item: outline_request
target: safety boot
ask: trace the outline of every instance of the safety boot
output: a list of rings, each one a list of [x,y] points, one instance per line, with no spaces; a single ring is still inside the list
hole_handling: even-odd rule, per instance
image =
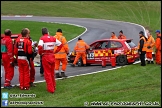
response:
[[[73,67],[75,67],[75,65],[73,64],[70,65]]]
[[[61,72],[61,76],[63,77],[67,77],[65,74],[65,72]]]
[[[62,75],[61,77],[59,73],[54,74],[56,75],[56,78],[62,78]]]
[[[36,87],[36,85],[32,82],[30,82],[30,87]]]
[[[147,61],[147,64],[150,64],[150,61]]]
[[[9,89],[14,88],[10,85],[8,86],[4,86],[5,89]]]
[[[23,91],[24,90],[30,90],[30,87],[24,87]]]
[[[85,67],[86,67],[86,64],[82,65]]]
[[[151,64],[154,64],[153,60],[152,62],[151,60]]]

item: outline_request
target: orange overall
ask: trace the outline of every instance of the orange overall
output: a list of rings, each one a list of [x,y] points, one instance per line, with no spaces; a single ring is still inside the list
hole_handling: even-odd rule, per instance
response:
[[[113,37],[112,35],[110,39],[118,39],[116,35],[113,35]]]
[[[155,42],[156,52],[155,56],[156,60],[156,64],[161,64],[161,34],[159,34],[159,36],[158,34]]]
[[[153,35],[149,35],[148,38],[147,44],[146,57],[148,61],[153,61],[152,52],[153,52],[153,48],[155,44],[155,41],[153,37],[151,36]]]
[[[86,44],[83,40],[79,40],[76,44],[76,47],[75,45],[74,50],[76,53],[77,54],[73,63],[75,66],[78,61],[81,56],[82,58],[84,66],[86,63],[86,49],[89,49],[90,47],[91,46],[87,45],[87,42]]]
[[[55,54],[55,72],[58,73],[59,72],[60,62],[62,63],[62,67],[61,72],[65,72],[67,65],[68,61],[67,63],[67,54],[69,53],[69,49],[66,38],[64,36],[63,37],[61,32],[60,32],[56,32],[56,35],[54,37],[59,40],[62,44],[63,46],[59,52]],[[54,49],[54,52],[57,48],[57,45]]]
[[[124,35],[120,35],[119,34],[118,39],[126,39],[126,36]]]

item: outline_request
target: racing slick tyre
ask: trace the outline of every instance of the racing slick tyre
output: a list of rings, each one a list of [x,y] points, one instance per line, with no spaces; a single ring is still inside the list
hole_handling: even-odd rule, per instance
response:
[[[127,57],[124,55],[119,55],[116,60],[116,61],[119,66],[123,66],[127,64]]]
[[[77,63],[79,67],[82,66],[83,66],[83,62],[81,58],[80,58]]]

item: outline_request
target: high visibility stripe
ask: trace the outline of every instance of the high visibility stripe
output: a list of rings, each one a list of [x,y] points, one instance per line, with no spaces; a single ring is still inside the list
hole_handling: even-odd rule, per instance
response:
[[[59,53],[55,53],[58,54],[65,54],[67,52],[57,52]]]
[[[18,49],[18,51],[24,51],[24,49]]]
[[[143,39],[144,40],[144,44],[142,50],[142,51],[146,51],[147,49],[147,43],[145,38],[143,37],[141,37],[140,40]],[[138,43],[138,50],[140,46],[140,43]]]
[[[25,56],[18,56],[18,59],[27,60],[27,57]]]
[[[87,50],[76,50],[76,52],[85,52]]]

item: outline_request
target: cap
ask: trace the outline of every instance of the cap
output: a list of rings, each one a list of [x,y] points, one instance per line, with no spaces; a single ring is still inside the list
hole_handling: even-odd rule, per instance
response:
[[[156,30],[155,34],[156,33],[159,32],[160,34],[160,30]]]
[[[119,33],[123,33],[122,29],[120,32],[119,30]]]
[[[62,34],[62,30],[60,29],[58,29],[57,32],[61,32]]]
[[[78,40],[82,40],[81,36],[80,38],[79,36]]]
[[[145,32],[141,31],[138,33],[144,35],[144,33]]]

